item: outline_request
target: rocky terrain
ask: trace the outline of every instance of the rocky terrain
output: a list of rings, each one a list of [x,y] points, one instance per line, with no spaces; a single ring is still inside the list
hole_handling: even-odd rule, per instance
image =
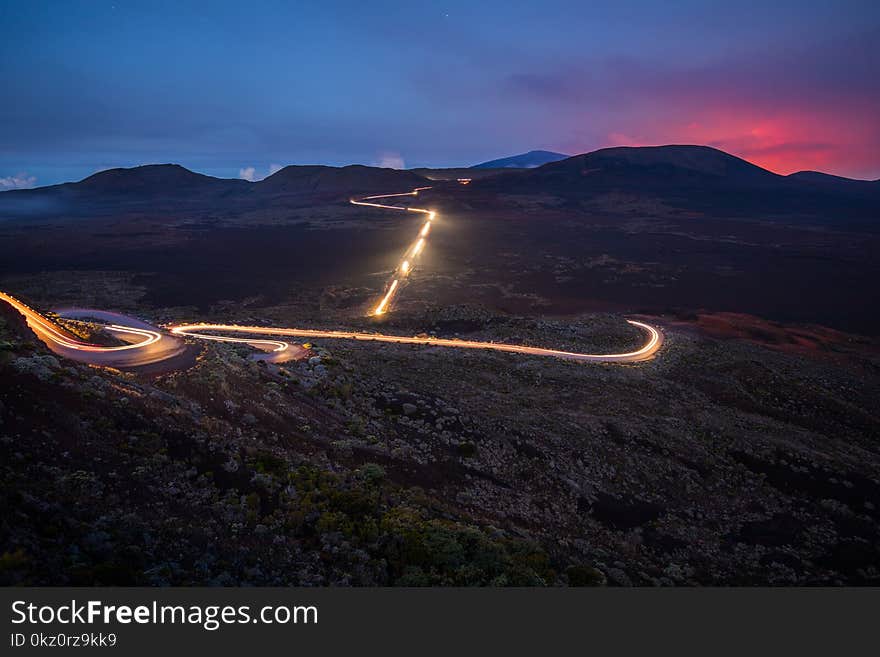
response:
[[[279,366],[253,362],[246,347],[210,344],[190,370],[147,376],[60,362],[42,348],[16,314],[3,308],[0,342],[0,508],[0,577],[5,584],[602,585],[827,585],[880,583],[880,427],[874,408],[880,382],[877,344],[837,333],[813,333],[814,342],[795,351],[787,347],[807,331],[767,325],[743,338],[743,317],[727,335],[721,329],[731,318],[659,319],[669,327],[662,359],[626,366],[588,365],[512,355],[326,341],[312,346],[307,358]],[[395,318],[397,329],[604,349],[638,340],[618,317],[587,315],[563,321],[503,315],[478,307],[445,307]]]

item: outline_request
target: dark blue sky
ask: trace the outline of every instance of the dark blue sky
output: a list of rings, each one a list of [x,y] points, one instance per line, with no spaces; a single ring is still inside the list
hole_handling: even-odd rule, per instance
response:
[[[813,168],[859,177],[880,178],[880,2],[718,2],[457,2],[169,2],[0,0],[0,77],[4,86],[0,111],[0,189],[78,179],[103,168],[172,161],[213,175],[262,177],[272,165],[297,163],[422,165],[465,165],[538,147],[572,153],[618,144],[703,143],[714,145],[781,172]]]

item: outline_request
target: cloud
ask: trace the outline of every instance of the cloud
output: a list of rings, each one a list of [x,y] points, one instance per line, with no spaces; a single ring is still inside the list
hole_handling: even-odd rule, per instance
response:
[[[251,182],[256,182],[272,175],[282,169],[285,165],[276,164],[274,163],[269,165],[267,173],[263,176],[255,167],[251,166],[244,167],[239,169],[239,178]]]
[[[406,166],[404,160],[399,153],[391,152],[384,152],[379,154],[379,160],[372,165],[385,168],[402,169]]]
[[[880,122],[876,121],[880,90],[875,81],[880,78],[880,59],[875,56],[880,30],[875,27],[843,37],[833,37],[786,48],[771,45],[711,60],[684,61],[633,57],[578,57],[565,64],[538,60],[529,70],[502,77],[495,92],[512,105],[532,108],[521,122],[533,123],[546,132],[544,138],[565,152],[583,152],[607,146],[689,143],[711,145],[782,174],[804,169],[819,169],[843,175],[875,179],[880,173]]]
[[[21,173],[7,177],[0,178],[0,191],[5,191],[15,189],[29,189],[35,187],[36,183],[36,177],[25,173]]]

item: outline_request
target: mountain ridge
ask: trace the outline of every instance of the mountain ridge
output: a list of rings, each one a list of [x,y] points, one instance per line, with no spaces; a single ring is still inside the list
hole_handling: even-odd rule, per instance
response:
[[[260,181],[253,183],[254,189],[274,193],[315,193],[384,191],[387,186],[402,187],[399,191],[407,191],[411,188],[425,184],[427,179],[411,171],[358,165],[349,165],[342,167],[334,167],[323,165],[289,165]]]
[[[782,214],[792,211],[801,216],[832,217],[843,202],[863,222],[875,223],[880,203],[880,184],[874,181],[859,181],[817,172],[800,172],[787,176],[779,175],[726,152],[703,145],[668,145],[647,147],[612,147],[574,156],[526,169],[495,169],[492,176],[473,176],[473,190],[501,194],[550,195],[580,203],[618,193],[664,203],[671,207],[743,217],[756,212]],[[24,190],[11,190],[0,194],[0,218],[67,215],[81,217],[132,210],[145,211],[241,209],[284,205],[289,197],[297,206],[307,202],[340,202],[358,194],[406,192],[416,187],[433,185],[430,179],[413,171],[365,166],[290,165],[257,182],[203,175],[176,164],[155,164],[101,171],[76,182]]]
[[[746,219],[755,216],[798,217],[798,221],[838,224],[841,208],[846,208],[847,224],[854,228],[875,230],[880,212],[880,185],[821,175],[819,181],[803,176],[782,176],[713,147],[690,145],[669,145],[650,147],[613,147],[575,156],[527,170],[515,170],[500,176],[476,180],[472,184],[475,191],[503,195],[556,197],[562,202],[579,206],[585,203],[603,213],[620,213],[633,204],[666,207],[671,212],[686,211],[715,216]]]

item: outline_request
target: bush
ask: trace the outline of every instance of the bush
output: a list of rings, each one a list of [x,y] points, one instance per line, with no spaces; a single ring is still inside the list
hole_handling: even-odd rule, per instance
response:
[[[399,490],[387,482],[384,469],[376,463],[366,463],[352,476],[346,477],[306,465],[289,474],[290,484],[297,494],[288,501],[286,525],[298,536],[316,547],[330,539],[335,545],[341,538],[354,550],[363,550],[380,571],[387,573],[387,580],[377,583],[411,586],[448,585],[463,586],[486,585],[541,586],[557,581],[547,555],[537,546],[521,540],[494,537],[481,527],[428,516],[426,511],[394,499]],[[342,551],[333,559],[344,559]]]
[[[359,474],[365,481],[372,482],[378,482],[384,479],[386,474],[384,469],[381,465],[374,463],[367,463],[359,469]]]
[[[606,578],[601,572],[595,568],[588,566],[578,565],[580,566],[570,566],[566,571],[569,585],[573,587],[586,587],[601,586],[606,583]]]

